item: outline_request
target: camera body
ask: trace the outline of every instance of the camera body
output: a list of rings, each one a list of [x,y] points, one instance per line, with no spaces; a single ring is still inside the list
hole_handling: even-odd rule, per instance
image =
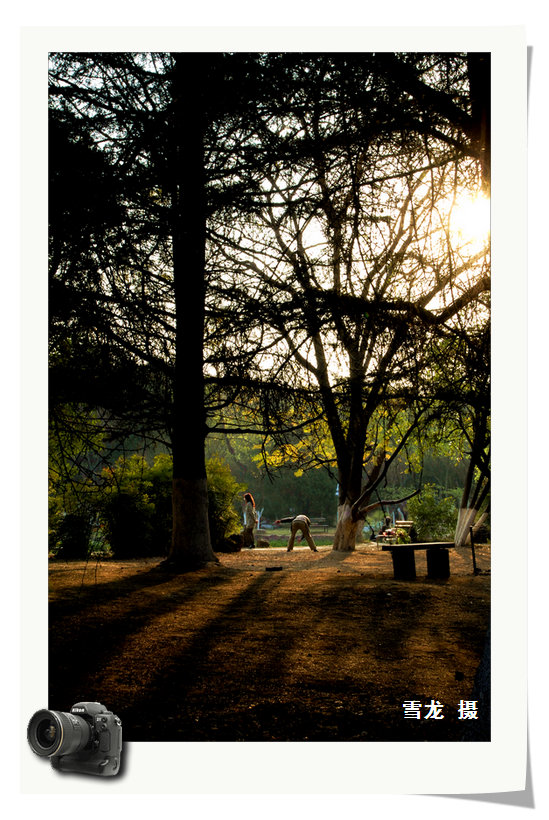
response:
[[[49,757],[53,768],[59,771],[107,776],[111,776],[119,773],[122,744],[122,727],[120,719],[98,702],[80,702],[73,705],[69,713],[46,710],[41,710],[34,715],[29,723],[27,735],[30,746],[37,755]]]

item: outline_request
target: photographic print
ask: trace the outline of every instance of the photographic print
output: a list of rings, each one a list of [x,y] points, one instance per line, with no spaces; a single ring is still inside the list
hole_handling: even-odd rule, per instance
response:
[[[120,718],[129,744],[184,744],[188,756],[201,747],[291,746],[302,751],[370,748],[450,745],[482,751],[492,744],[492,533],[497,535],[492,484],[493,347],[491,222],[494,62],[491,48],[236,48],[104,49],[99,40],[96,49],[48,49],[48,703],[38,705],[67,712],[75,701],[105,702]]]

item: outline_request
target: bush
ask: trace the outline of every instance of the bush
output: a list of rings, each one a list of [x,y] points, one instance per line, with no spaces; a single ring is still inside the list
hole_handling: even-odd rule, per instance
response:
[[[156,456],[152,467],[142,457],[135,455],[128,459],[120,458],[111,472],[105,472],[106,484],[106,493],[100,503],[100,514],[113,555],[117,558],[146,557],[165,555],[168,550],[171,534],[171,482],[172,466],[171,457],[164,455]]]
[[[155,530],[153,522],[154,516],[154,506],[142,498],[139,494],[122,491],[111,494],[102,506],[101,514],[105,525],[106,535],[114,557],[121,559],[136,557],[144,557],[162,554],[154,538]]]
[[[48,551],[52,554],[56,554],[59,548],[59,533],[65,514],[62,496],[59,495],[54,487],[50,485],[49,489],[48,506]]]
[[[171,543],[172,521],[172,488],[173,466],[172,456],[165,454],[156,455],[152,466],[148,471],[147,476],[150,483],[148,495],[150,501],[154,506],[153,524],[154,530],[154,539],[156,546],[156,555],[167,555]]]
[[[406,530],[399,527],[396,531],[397,544],[401,544],[410,543],[411,541],[410,536]]]
[[[87,517],[73,514],[64,514],[60,500],[54,493],[50,493],[50,549],[63,557],[84,558],[89,554],[92,534],[91,519],[97,514],[98,521],[114,557],[121,559],[159,556],[168,554],[171,539],[172,517],[172,487],[173,463],[170,455],[156,455],[152,467],[142,456],[134,455],[130,458],[120,457],[114,466],[102,472],[103,486],[88,495],[88,502],[93,514]],[[239,540],[230,538],[242,529],[241,519],[237,510],[236,498],[245,488],[235,481],[227,464],[216,456],[207,462],[210,533],[214,550],[238,551]]]
[[[91,527],[91,521],[89,516],[84,514],[68,513],[62,519],[55,535],[55,544],[54,549],[56,556],[66,559],[86,559],[90,551]]]
[[[408,509],[410,517],[414,522],[414,527],[419,541],[430,541],[445,540],[453,538],[457,521],[458,511],[454,499],[450,497],[440,498],[442,491],[434,485],[428,483],[419,495],[408,501]]]
[[[208,514],[212,546],[214,551],[226,551],[225,544],[231,536],[239,532],[242,528],[242,522],[236,506],[237,496],[241,495],[245,489],[244,485],[239,484],[233,476],[227,463],[217,456],[212,456],[206,464],[208,487],[208,501],[209,505]]]
[[[242,534],[235,533],[217,543],[215,548],[217,552],[226,553],[233,553],[240,552],[244,545],[244,538]]]

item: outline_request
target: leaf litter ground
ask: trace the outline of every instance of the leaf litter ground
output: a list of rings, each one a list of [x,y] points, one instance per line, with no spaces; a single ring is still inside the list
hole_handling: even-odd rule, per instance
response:
[[[457,741],[470,739],[463,731],[473,722],[458,719],[458,702],[471,699],[475,675],[482,654],[490,613],[490,550],[487,545],[475,549],[480,574],[474,575],[470,548],[450,550],[451,577],[446,581],[428,580],[424,552],[416,554],[417,580],[408,583],[393,580],[390,554],[373,544],[365,544],[348,554],[321,547],[317,553],[298,546],[291,554],[281,549],[257,549],[219,556],[220,564],[178,576],[159,568],[159,560],[50,561],[49,708],[67,711],[75,701],[98,700],[122,718],[125,741]],[[442,703],[444,719],[416,719],[404,718],[403,702]]]

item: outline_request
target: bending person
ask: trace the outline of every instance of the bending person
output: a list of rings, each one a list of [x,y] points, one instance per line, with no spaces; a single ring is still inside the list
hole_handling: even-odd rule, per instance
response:
[[[304,537],[312,551],[317,552],[318,550],[310,532],[310,520],[307,516],[300,514],[302,515],[292,516],[277,520],[275,523],[282,523],[291,522],[291,531],[287,549],[287,551],[292,551],[294,544],[296,534],[299,529],[302,533],[302,537]]]

